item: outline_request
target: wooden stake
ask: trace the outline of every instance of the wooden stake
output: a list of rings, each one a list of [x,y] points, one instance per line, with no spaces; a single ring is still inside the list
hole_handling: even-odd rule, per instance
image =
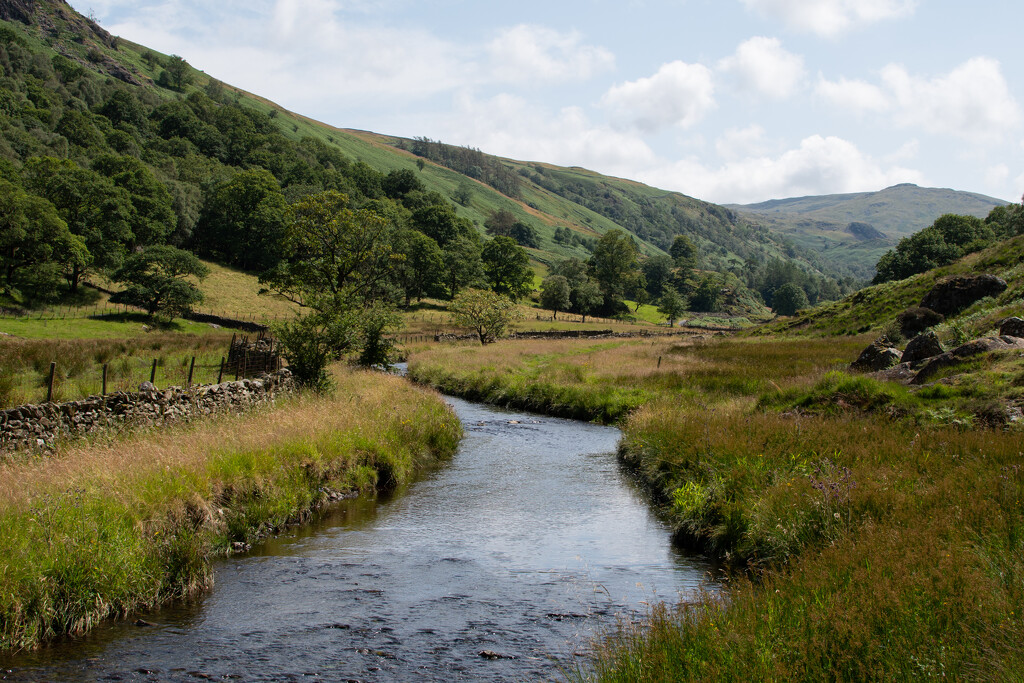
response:
[[[186,389],[188,389],[192,386],[193,374],[195,365],[196,357],[192,355],[191,359],[188,376],[187,382]]]
[[[51,362],[50,367],[49,373],[47,395],[46,402],[48,403],[52,402],[53,388],[55,373],[56,362]]]
[[[155,385],[155,380],[157,365],[157,359],[154,358],[152,365],[150,379],[150,383]]]
[[[102,367],[102,390],[101,395],[105,396],[107,392],[107,384],[108,368],[108,364],[104,363]]]

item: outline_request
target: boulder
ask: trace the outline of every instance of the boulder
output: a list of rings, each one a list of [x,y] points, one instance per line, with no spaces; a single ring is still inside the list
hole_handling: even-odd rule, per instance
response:
[[[1007,283],[1002,279],[989,273],[978,275],[960,275],[950,276],[939,280],[925,296],[920,303],[921,307],[930,309],[944,315],[949,315],[961,312],[980,299],[990,296],[994,296],[1002,292],[1007,288]]]
[[[1012,317],[1003,320],[1001,323],[999,332],[1000,336],[1006,336],[1020,338],[1024,338],[1024,319],[1017,317]]]
[[[940,355],[945,352],[936,334],[931,331],[920,334],[910,341],[902,355],[901,362],[908,363],[913,363]]]
[[[898,349],[892,347],[887,337],[882,337],[867,347],[851,365],[850,369],[866,372],[881,371],[901,363],[901,354]]]
[[[896,320],[904,337],[910,339],[930,328],[940,323],[944,320],[944,316],[928,308],[918,307],[911,307],[896,316]]]
[[[1024,339],[1010,336],[1001,336],[978,339],[968,342],[951,351],[942,354],[931,359],[917,374],[911,381],[912,384],[923,384],[944,368],[956,365],[971,357],[989,352],[1014,349],[1024,350]]]

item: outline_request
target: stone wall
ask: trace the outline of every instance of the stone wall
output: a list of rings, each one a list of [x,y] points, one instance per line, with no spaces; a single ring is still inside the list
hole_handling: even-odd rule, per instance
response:
[[[29,448],[49,448],[60,438],[80,436],[106,429],[135,426],[149,426],[180,421],[227,410],[239,410],[258,404],[270,402],[280,393],[293,391],[294,385],[290,370],[282,370],[255,378],[210,385],[197,385],[190,388],[174,387],[158,390],[146,381],[137,392],[119,392],[102,396],[92,396],[78,401],[21,406],[0,411],[0,452]]]

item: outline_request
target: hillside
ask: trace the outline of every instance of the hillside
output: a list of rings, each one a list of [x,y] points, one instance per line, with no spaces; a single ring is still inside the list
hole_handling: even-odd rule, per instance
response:
[[[736,286],[753,291],[738,298],[755,302],[759,295],[769,304],[780,272],[805,287],[812,301],[836,295],[851,284],[837,282],[845,272],[783,240],[729,209],[627,180],[603,176],[587,170],[505,159],[424,139],[412,140],[332,127],[285,110],[262,97],[234,88],[190,67],[182,57],[166,55],[112,35],[59,0],[2,0],[0,141],[1,177],[26,193],[53,202],[68,221],[76,211],[59,203],[69,198],[48,196],[54,174],[87,176],[110,195],[126,189],[132,206],[121,206],[121,224],[105,235],[93,230],[86,242],[94,271],[110,270],[123,255],[148,243],[165,243],[193,251],[205,258],[256,273],[274,265],[273,236],[280,230],[283,207],[310,193],[339,189],[357,206],[386,204],[398,224],[426,231],[413,215],[427,206],[441,207],[484,237],[484,224],[496,211],[506,211],[533,231],[536,242],[524,245],[541,276],[555,262],[570,256],[586,261],[600,236],[616,228],[632,233],[642,256],[663,255],[678,235],[687,236],[698,249],[697,273],[722,273]],[[70,225],[71,233],[82,235],[86,227]],[[408,182],[413,191],[396,186],[391,180]],[[46,158],[70,162],[38,164]]]
[[[895,245],[897,241],[928,226],[939,216],[949,213],[986,217],[993,207],[1004,205],[1008,202],[979,194],[939,188],[924,188],[911,184],[901,184],[875,192],[827,195],[773,200],[749,205],[725,205],[753,222],[766,227],[806,249],[818,252],[826,262],[835,267],[848,264],[858,277],[870,278],[879,257]]]
[[[896,315],[908,308],[918,306],[924,296],[939,279],[952,275],[988,273],[1003,278],[1009,287],[997,297],[983,299],[956,316],[948,318],[935,328],[943,341],[966,337],[972,338],[996,333],[1000,319],[1013,316],[1024,316],[1024,236],[1017,236],[965,257],[949,265],[934,269],[905,279],[867,287],[839,301],[831,302],[803,312],[792,318],[781,319],[757,330],[756,334],[773,334],[780,333],[813,336],[832,336],[868,333],[892,332]]]

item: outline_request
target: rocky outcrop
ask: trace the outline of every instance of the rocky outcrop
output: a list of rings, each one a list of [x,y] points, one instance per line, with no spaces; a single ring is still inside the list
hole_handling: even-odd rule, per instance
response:
[[[974,356],[997,351],[1017,349],[1024,350],[1024,339],[1010,336],[1000,336],[973,340],[962,345],[953,350],[932,358],[911,380],[911,384],[923,384],[933,377],[942,369],[956,365]]]
[[[1019,338],[1024,338],[1024,319],[1017,317],[1012,317],[1003,320],[1001,323],[999,332],[1001,336],[1007,336]]]
[[[874,372],[887,369],[900,363],[902,355],[898,349],[894,348],[886,337],[882,337],[868,346],[850,366],[852,370],[867,372]]]
[[[944,320],[944,316],[928,308],[916,307],[911,307],[897,315],[896,320],[900,327],[902,335],[906,338],[912,338],[928,329],[940,323]]]
[[[942,354],[944,351],[936,334],[931,331],[920,334],[909,342],[902,355],[901,362],[908,363],[916,363]]]
[[[53,403],[21,406],[0,411],[0,451],[27,448],[48,448],[58,439],[89,434],[100,430],[125,426],[149,426],[185,420],[227,410],[238,410],[262,403],[271,402],[279,393],[293,391],[294,385],[290,370],[283,370],[257,378],[211,385],[194,386],[189,389],[173,387],[158,391],[149,381],[142,384],[139,392],[119,392],[103,396],[91,396],[83,400],[57,404]]]
[[[983,298],[1000,294],[1007,288],[1007,283],[1002,279],[992,274],[982,274],[978,275],[959,275],[946,277],[937,282],[921,301],[920,306],[944,315],[956,314],[964,310],[977,301]]]

